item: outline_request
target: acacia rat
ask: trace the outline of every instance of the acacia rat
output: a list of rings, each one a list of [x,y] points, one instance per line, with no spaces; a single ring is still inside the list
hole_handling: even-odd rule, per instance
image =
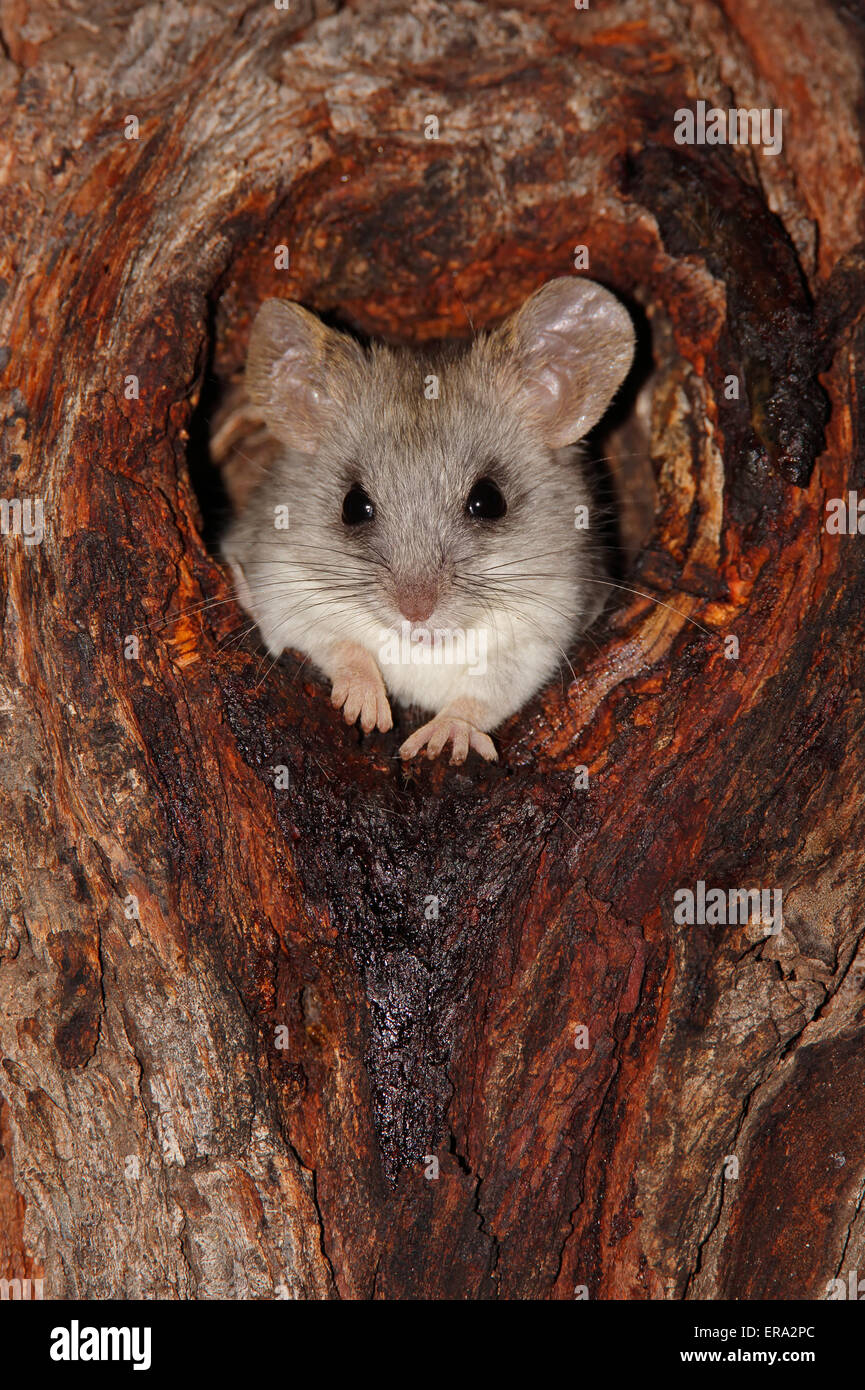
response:
[[[432,759],[450,745],[452,763],[463,762],[471,748],[490,761],[497,755],[489,732],[522,706],[553,674],[572,640],[599,613],[598,554],[590,532],[574,523],[590,499],[577,443],[600,418],[631,366],[635,335],[628,312],[609,291],[584,278],[564,277],[545,284],[497,329],[465,344],[424,351],[378,345],[365,348],[292,301],[264,302],[253,323],[246,366],[247,393],[281,447],[221,543],[243,606],[254,619],[273,657],[289,647],[303,652],[330,679],[332,704],[368,732],[392,727],[389,698],[432,714],[399,748],[404,759],[424,751]]]

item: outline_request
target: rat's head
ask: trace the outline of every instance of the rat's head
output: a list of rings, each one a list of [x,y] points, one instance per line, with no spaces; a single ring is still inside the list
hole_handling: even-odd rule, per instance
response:
[[[325,582],[329,564],[334,599],[357,604],[363,619],[388,626],[403,621],[460,627],[483,620],[484,611],[518,608],[531,589],[572,596],[587,568],[585,532],[574,528],[574,507],[587,500],[578,461],[567,447],[584,436],[600,417],[629,369],[635,338],[628,313],[609,291],[583,278],[562,278],[546,284],[497,330],[464,349],[425,355],[378,346],[366,351],[347,335],[328,328],[297,304],[273,299],[262,306],[252,330],[247,367],[248,391],[272,432],[290,448],[280,485],[290,487],[291,522],[283,542],[297,564],[308,554]]]

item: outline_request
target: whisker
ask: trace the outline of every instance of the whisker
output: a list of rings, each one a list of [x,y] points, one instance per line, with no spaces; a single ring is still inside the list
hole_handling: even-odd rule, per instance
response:
[[[613,582],[596,579],[589,579],[583,582],[599,584],[611,588],[619,589],[638,596],[675,613],[686,621],[690,623],[723,647],[723,641],[721,637],[674,606],[657,599],[641,590]]]
[[[584,575],[579,582],[598,585],[632,594],[667,609],[691,624],[720,645],[724,645],[722,639],[715,633],[672,604],[658,599],[652,595],[635,587]],[[500,565],[492,566],[480,571],[480,575],[491,573],[530,560],[560,554],[562,551],[550,551],[540,555],[524,557],[520,560],[504,562]],[[487,581],[497,584],[507,584],[530,577],[543,577],[560,579],[561,575],[509,575],[497,574],[495,581]],[[482,579],[473,576],[469,578],[475,583],[484,583]]]

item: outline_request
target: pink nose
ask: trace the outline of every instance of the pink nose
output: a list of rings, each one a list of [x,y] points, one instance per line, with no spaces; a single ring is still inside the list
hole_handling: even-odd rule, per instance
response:
[[[404,592],[399,598],[399,608],[402,615],[411,622],[422,622],[429,618],[435,606],[437,595],[429,590],[421,589],[414,589]]]

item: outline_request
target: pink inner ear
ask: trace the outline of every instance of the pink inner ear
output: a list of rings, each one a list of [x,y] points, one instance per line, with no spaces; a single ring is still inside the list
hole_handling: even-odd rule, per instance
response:
[[[515,316],[516,355],[522,365],[523,395],[527,409],[542,422],[548,447],[559,448],[578,441],[597,423],[629,370],[634,348],[634,327],[624,306],[605,288],[585,279],[563,277],[542,287]]]
[[[534,409],[548,419],[559,411],[562,402],[563,382],[560,373],[548,365],[541,362],[532,369],[526,380],[525,388]]]
[[[306,353],[295,348],[284,353],[271,364],[270,371],[272,412],[283,422],[283,436],[290,445],[301,452],[312,453],[319,446],[321,415],[327,395],[316,381]]]
[[[273,389],[293,395],[308,392],[310,377],[308,361],[304,353],[293,347],[277,355],[270,365],[269,376]]]

